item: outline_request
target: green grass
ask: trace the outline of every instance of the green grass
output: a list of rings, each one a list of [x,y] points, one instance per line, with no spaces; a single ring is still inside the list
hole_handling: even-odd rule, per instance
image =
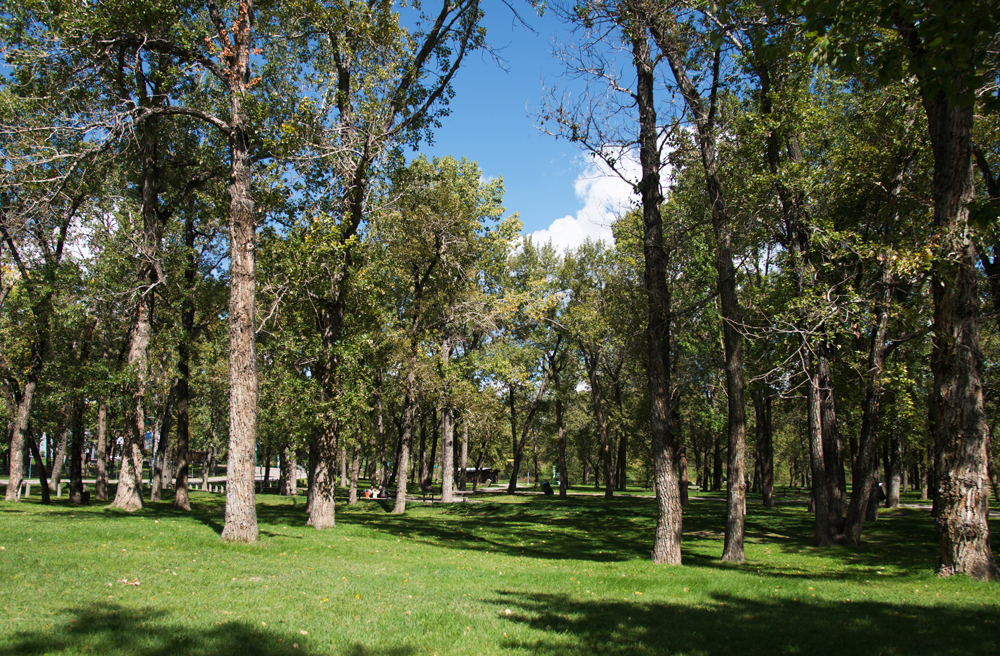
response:
[[[395,656],[414,654],[652,654],[1000,654],[1000,585],[934,577],[936,553],[932,523],[926,510],[904,509],[886,513],[867,529],[863,549],[810,547],[811,519],[802,506],[749,507],[745,566],[720,565],[724,504],[717,499],[695,499],[685,510],[684,567],[655,566],[647,560],[656,511],[652,499],[551,498],[480,493],[475,504],[411,504],[406,516],[389,516],[389,502],[361,502],[353,507],[338,505],[337,527],[321,533],[306,526],[303,499],[258,495],[259,543],[252,545],[221,544],[224,498],[193,491],[193,512],[172,511],[169,499],[130,515],[100,507],[74,508],[62,499],[47,508],[32,500],[0,506],[0,654],[113,654],[181,656],[185,654],[331,654]]]

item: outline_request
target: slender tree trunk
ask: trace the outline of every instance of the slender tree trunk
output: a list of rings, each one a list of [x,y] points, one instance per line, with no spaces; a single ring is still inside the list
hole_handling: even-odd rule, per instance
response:
[[[886,460],[886,500],[885,507],[890,508],[899,508],[903,477],[901,425],[898,421],[892,428],[889,444],[889,456]]]
[[[524,448],[535,416],[540,406],[546,390],[551,372],[547,366],[541,382],[526,416],[522,427],[520,441],[517,438],[514,419],[514,399],[512,390],[510,399],[512,418],[512,436],[514,443],[513,463],[511,477],[506,494],[515,494],[519,469],[523,458]],[[561,340],[561,336],[556,342],[553,352],[557,351]]]
[[[834,537],[843,533],[844,523],[843,515],[846,497],[846,482],[841,443],[836,415],[834,393],[829,355],[830,347],[824,343],[818,350],[818,360],[820,380],[821,415],[821,426],[823,449],[825,484],[830,531]]]
[[[613,498],[612,464],[607,426],[602,404],[601,386],[598,377],[599,351],[595,348],[589,349],[581,342],[580,349],[584,357],[590,383],[592,402],[600,439],[600,453],[603,466],[603,475],[605,490],[604,498],[609,499]]]
[[[765,397],[763,391],[757,390],[754,395],[755,410],[757,425],[757,436],[761,457],[761,490],[763,506],[769,508],[774,506],[774,479],[772,426],[771,421],[771,397]]]
[[[564,429],[563,404],[563,400],[557,396],[555,403],[555,415],[557,436],[558,465],[560,474],[559,491],[559,498],[567,498],[568,480],[566,454],[566,437]],[[558,383],[554,386],[558,389]]]
[[[462,434],[460,458],[460,489],[464,492],[467,488],[468,453],[469,441],[469,422],[467,418],[462,421]]]
[[[821,421],[821,403],[820,380],[816,367],[810,366],[808,385],[808,402],[809,446],[812,479],[811,492],[814,505],[814,543],[817,547],[834,544],[826,491]]]
[[[338,449],[338,460],[340,471],[340,487],[345,488],[349,487],[347,457],[347,451],[345,447],[341,445]]]
[[[84,504],[86,498],[83,487],[83,475],[84,443],[85,439],[83,421],[83,412],[84,408],[82,399],[74,403],[72,423],[72,441],[70,451],[70,502],[76,504]]]
[[[358,487],[361,444],[359,435],[352,452],[350,472],[350,483],[348,497],[348,505],[354,505],[357,503],[358,495]]]
[[[415,417],[416,407],[415,399],[413,397],[416,385],[416,373],[411,367],[406,376],[405,385],[406,392],[405,396],[402,426],[399,449],[399,454],[397,458],[397,483],[394,507],[391,514],[401,514],[405,512],[406,506],[407,484],[407,471],[409,464],[409,449]]]
[[[108,467],[107,453],[107,401],[102,397],[98,402],[97,439],[96,475],[95,488],[95,500],[106,500],[108,495],[107,465]]]

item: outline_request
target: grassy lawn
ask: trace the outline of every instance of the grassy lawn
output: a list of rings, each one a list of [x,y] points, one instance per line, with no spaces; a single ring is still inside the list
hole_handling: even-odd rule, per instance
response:
[[[654,566],[647,560],[656,513],[652,499],[548,498],[487,493],[453,506],[413,503],[405,516],[389,516],[390,502],[362,502],[353,507],[338,505],[337,528],[322,533],[306,526],[303,499],[258,495],[259,543],[247,546],[220,543],[224,498],[193,491],[191,513],[173,511],[169,499],[131,515],[101,507],[74,508],[63,500],[41,507],[36,493],[29,502],[0,505],[0,654],[114,654],[180,656],[187,654],[328,654],[398,656],[413,654],[652,654],[1000,654],[1000,585],[934,577],[936,553],[932,523],[926,509],[886,511],[877,523],[866,526],[866,546],[860,549],[810,547],[811,519],[802,506],[748,507],[745,566],[720,565],[724,503],[706,494],[685,508],[684,567]]]

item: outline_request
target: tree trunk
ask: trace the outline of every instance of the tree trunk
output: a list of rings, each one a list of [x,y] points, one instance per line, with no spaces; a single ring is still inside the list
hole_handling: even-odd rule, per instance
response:
[[[681,564],[682,507],[679,498],[674,446],[674,428],[670,405],[671,393],[671,298],[666,278],[668,260],[663,247],[660,180],[660,155],[654,97],[654,69],[647,36],[648,24],[642,12],[635,12],[628,37],[631,41],[633,61],[637,74],[636,96],[638,107],[640,131],[639,140],[642,177],[638,187],[641,194],[643,221],[644,284],[647,295],[648,328],[647,333],[648,382],[650,403],[650,424],[657,506],[657,520],[651,554],[653,563]]]
[[[134,381],[128,384],[129,405],[126,415],[126,427],[122,457],[122,466],[115,497],[111,506],[130,512],[143,507],[142,488],[142,472],[145,429],[145,409],[150,375],[148,357],[156,295],[155,286],[160,283],[159,264],[162,229],[159,211],[160,167],[158,152],[159,122],[155,117],[142,122],[139,129],[139,146],[142,168],[141,202],[142,226],[138,275],[143,284],[133,309],[128,337],[127,367]],[[147,95],[148,81],[139,78],[137,86],[141,106],[152,107],[163,104],[163,97]]]
[[[161,422],[153,462],[153,473],[150,500],[156,502],[161,501],[161,493],[165,481],[169,484],[169,468],[167,455],[169,444],[169,436],[173,421],[174,407],[176,400],[176,392],[178,382],[175,378],[168,393],[168,397],[161,414]]]
[[[613,498],[612,465],[610,447],[606,421],[602,405],[602,399],[600,382],[598,378],[599,351],[596,347],[589,348],[581,342],[580,351],[583,356],[587,371],[590,384],[592,401],[600,439],[600,453],[603,466],[604,482],[605,489],[604,498],[609,499]]]
[[[414,397],[416,382],[416,375],[412,365],[407,374],[405,382],[405,394],[402,427],[400,439],[399,452],[397,460],[397,482],[394,506],[391,514],[401,514],[405,512],[406,506],[407,484],[407,471],[409,464],[409,448],[415,419],[416,405]]]
[[[358,495],[358,486],[361,444],[359,434],[352,452],[350,472],[350,483],[348,497],[348,505],[354,505],[357,503]]]
[[[444,504],[454,502],[454,419],[454,411],[450,406],[444,406],[441,413],[442,420],[441,431],[442,447],[441,500]]]
[[[1000,573],[991,551],[988,521],[987,458],[987,425],[984,412],[979,331],[979,298],[975,248],[968,233],[968,204],[973,197],[972,150],[973,105],[959,105],[949,99],[942,90],[933,96],[925,89],[923,98],[934,157],[934,225],[940,232],[937,255],[931,269],[934,306],[934,335],[931,360],[934,383],[930,406],[935,444],[940,454],[936,474],[935,522],[940,548],[939,575],[965,573],[978,580],[1000,580]]]
[[[238,18],[232,24],[233,45],[227,63],[231,123],[229,139],[231,164],[228,192],[230,203],[229,381],[230,395],[230,412],[225,521],[221,537],[223,541],[255,542],[258,534],[255,500],[254,459],[256,440],[258,385],[255,346],[255,244],[256,215],[251,185],[252,162],[250,156],[251,128],[249,110],[244,103],[248,90],[252,26],[253,0],[241,0]],[[222,17],[211,16],[218,29],[224,29]]]
[[[321,433],[314,446],[316,451],[312,487],[313,493],[307,524],[319,530],[335,527],[335,499],[336,477],[334,467],[336,461],[337,423],[334,418],[328,417],[322,422]],[[284,467],[289,458],[289,451],[286,451],[283,460],[283,478],[286,482],[286,495],[289,481],[294,480],[294,476],[288,477],[284,471]]]
[[[52,466],[49,485],[51,491],[57,491],[59,487],[63,469],[66,458],[66,449],[69,443],[72,430],[72,405],[69,401],[63,404],[62,413],[62,429],[60,433],[60,439]]]
[[[901,432],[901,423],[897,421],[892,430],[889,445],[889,456],[886,460],[886,497],[885,507],[890,508],[899,508],[903,477],[903,458]]]
[[[715,48],[712,66],[711,93],[706,100],[687,74],[688,54],[673,37],[668,26],[656,24],[653,33],[660,48],[667,60],[697,127],[698,139],[716,242],[716,268],[722,320],[728,407],[728,460],[726,532],[722,561],[742,563],[744,559],[743,543],[745,498],[745,408],[741,328],[742,320],[738,301],[736,273],[733,261],[732,228],[723,187],[718,169],[716,136],[717,92],[720,77],[721,45]]]
[[[31,454],[34,458],[39,471],[39,478],[41,493],[41,503],[44,505],[51,505],[51,500],[45,465],[44,461],[41,456],[36,441],[30,433],[26,435],[26,442]]]
[[[886,343],[889,317],[889,303],[891,299],[891,273],[886,262],[882,265],[878,297],[875,309],[876,321],[872,329],[867,371],[869,376],[865,383],[865,393],[859,450],[852,472],[852,492],[845,525],[844,533],[854,545],[860,544],[862,526],[874,485],[877,459],[877,436],[882,398],[884,394],[883,372],[888,351]]]
[[[812,478],[811,493],[814,505],[814,545],[819,546],[834,544],[826,491],[821,421],[821,403],[820,378],[816,367],[810,367],[808,382],[808,401],[809,449]]]
[[[184,232],[185,246],[187,250],[184,267],[184,284],[186,293],[181,304],[181,325],[182,333],[179,338],[177,348],[178,355],[177,406],[177,427],[175,496],[173,507],[180,510],[191,511],[188,486],[190,437],[190,373],[191,345],[194,338],[195,326],[195,316],[194,293],[198,262],[195,247],[196,232],[193,212],[186,212]]]
[[[564,429],[563,406],[563,400],[557,396],[555,403],[555,415],[557,434],[558,464],[560,476],[559,489],[559,498],[567,498],[568,480],[566,454],[566,437]],[[558,390],[558,382],[554,387]]]
[[[85,504],[86,497],[84,493],[83,478],[84,441],[85,441],[83,418],[84,405],[82,398],[74,403],[72,423],[72,441],[70,451],[70,502],[74,504]]]
[[[95,499],[103,501],[107,500],[108,492],[107,468],[108,464],[107,455],[107,401],[102,397],[98,402],[97,437],[97,447],[95,493]]]
[[[831,533],[834,537],[843,533],[844,523],[843,515],[846,497],[846,482],[841,443],[835,409],[834,393],[829,353],[830,345],[825,343],[818,349],[818,358],[820,381],[821,417],[825,483],[825,488]]]
[[[510,393],[512,436],[514,443],[513,463],[511,477],[506,494],[515,494],[520,465],[523,458],[524,448],[535,416],[540,406],[546,390],[551,372],[550,368],[546,367],[541,383],[529,409],[522,427],[520,440],[517,439],[516,426],[514,418],[514,402],[513,389]],[[561,339],[559,336],[553,349],[553,353],[558,350]]]
[[[764,391],[756,388],[752,393],[755,411],[756,423],[756,434],[760,465],[760,490],[764,507],[770,508],[774,506],[773,444],[771,418],[771,397],[765,397]]]
[[[296,497],[298,491],[297,487],[298,481],[298,468],[294,445],[288,445],[281,453],[281,465],[280,472],[281,484],[280,495]]]
[[[464,418],[462,424],[462,440],[461,440],[459,484],[462,491],[467,489],[468,450],[469,444],[469,423],[468,418]]]

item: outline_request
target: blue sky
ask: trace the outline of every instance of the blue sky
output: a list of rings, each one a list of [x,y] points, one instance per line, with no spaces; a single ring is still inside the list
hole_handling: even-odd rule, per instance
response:
[[[525,233],[563,247],[577,245],[585,236],[610,238],[609,219],[627,203],[628,187],[618,179],[608,176],[586,159],[578,145],[540,133],[531,114],[541,103],[546,85],[558,84],[562,66],[551,53],[553,40],[571,38],[565,26],[549,14],[539,18],[527,3],[515,4],[535,32],[525,29],[502,2],[489,2],[486,11],[487,39],[505,61],[506,72],[487,54],[477,52],[468,57],[454,84],[455,96],[450,103],[451,113],[436,132],[434,146],[424,145],[420,151],[431,157],[451,155],[477,161],[485,178],[503,177],[506,190],[505,204],[509,212],[519,211]]]

